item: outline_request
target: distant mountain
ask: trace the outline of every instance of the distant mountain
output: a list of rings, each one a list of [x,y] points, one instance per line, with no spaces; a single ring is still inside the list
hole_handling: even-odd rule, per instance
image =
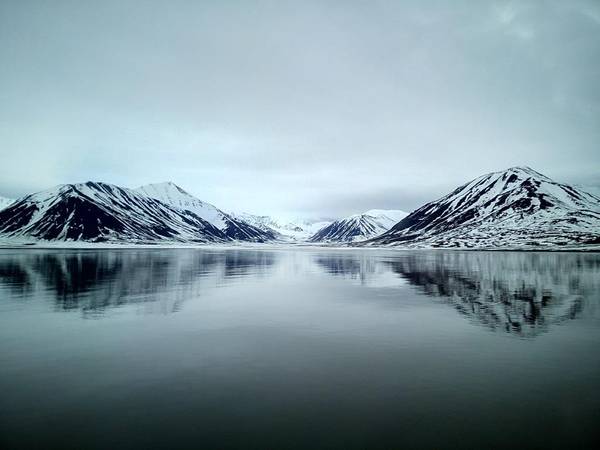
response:
[[[380,235],[388,230],[406,216],[406,212],[398,210],[376,210],[374,209],[361,214],[354,215],[341,219],[335,221],[317,232],[309,238],[309,242],[353,242],[362,241]]]
[[[266,215],[255,215],[247,213],[232,213],[233,216],[266,231],[271,231],[277,234],[279,239],[295,241],[305,241],[317,231],[331,223],[330,221],[315,219],[288,219],[276,218]]]
[[[186,242],[226,242],[231,240],[224,232],[193,212],[173,207],[136,191],[104,183],[89,182],[85,183],[61,185],[54,188],[27,196],[17,200],[6,208],[0,211],[0,236],[25,240],[32,239],[67,241],[110,242],[152,242],[163,241]]]
[[[0,196],[0,210],[1,210],[11,204],[14,200]]]
[[[220,230],[229,238],[234,240],[258,242],[263,242],[272,240],[276,238],[276,233],[272,230],[261,228],[232,216],[220,210],[210,203],[204,202],[190,194],[172,182],[167,182],[163,183],[145,185],[134,190],[151,198],[159,200],[164,203],[179,209],[189,211],[208,222]]]
[[[417,246],[495,248],[553,246],[591,244],[600,244],[600,198],[571,186],[558,183],[528,167],[514,167],[509,169],[484,175],[458,188],[449,194],[414,211],[384,234],[367,242],[367,245],[394,245]]]

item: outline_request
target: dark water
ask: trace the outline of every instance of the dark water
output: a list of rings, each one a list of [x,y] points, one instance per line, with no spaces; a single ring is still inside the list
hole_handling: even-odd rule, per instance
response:
[[[153,250],[62,251],[0,250],[0,447],[9,449],[166,448],[357,448],[598,448],[600,435],[600,254],[538,253],[345,251]]]

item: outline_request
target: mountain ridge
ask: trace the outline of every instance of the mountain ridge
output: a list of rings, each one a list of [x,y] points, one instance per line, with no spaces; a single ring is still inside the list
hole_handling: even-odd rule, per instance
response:
[[[546,176],[526,166],[516,166],[505,170],[482,175],[460,186],[448,194],[415,210],[384,234],[368,241],[367,245],[410,245],[441,247],[492,247],[550,245],[561,245],[595,243],[600,236],[600,198],[566,184],[557,183]]]
[[[382,246],[501,249],[516,248],[570,248],[600,245],[600,197],[573,186],[557,182],[529,167],[517,166],[482,175],[460,186],[441,198],[428,203],[408,214],[398,210],[371,210],[331,222],[303,221],[285,221],[268,216],[228,213],[195,197],[172,182],[157,183],[131,189],[100,182],[65,184],[19,198],[0,209],[0,236],[12,242],[24,240],[144,243],[177,242],[192,243],[263,242],[279,242],[336,243],[360,246]]]
[[[163,241],[209,243],[231,241],[223,232],[192,212],[176,209],[158,200],[146,196],[133,190],[106,183],[89,181],[85,183],[65,184],[19,198],[6,208],[0,211],[0,233],[3,237],[55,241],[120,242],[131,242],[135,243]]]
[[[169,181],[169,182],[150,184],[139,187],[134,190],[147,196],[158,200],[171,206],[184,210],[190,211],[210,223],[221,231],[228,237],[235,240],[251,241],[256,242],[264,242],[276,239],[276,235],[272,230],[262,229],[228,214],[209,203],[201,200],[186,191],[174,183]]]
[[[386,210],[374,209],[361,213],[352,215],[335,221],[320,230],[308,239],[308,242],[316,243],[321,242],[356,242],[372,238],[381,234],[388,230],[409,213],[399,210]]]
[[[244,212],[240,213],[231,213],[231,215],[254,225],[254,226],[275,232],[282,241],[304,242],[317,231],[331,223],[331,220],[309,219],[286,219],[278,218],[268,215],[259,215]]]

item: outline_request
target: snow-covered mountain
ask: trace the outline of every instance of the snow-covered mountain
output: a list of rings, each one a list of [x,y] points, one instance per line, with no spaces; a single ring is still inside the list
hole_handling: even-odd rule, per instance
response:
[[[4,209],[6,207],[11,204],[14,200],[0,196],[0,210]]]
[[[317,232],[309,238],[309,242],[356,242],[375,237],[385,232],[405,217],[408,216],[406,212],[398,210],[378,210],[374,209],[363,213],[354,215],[341,219],[335,221]]]
[[[164,241],[187,242],[226,242],[232,240],[225,233],[193,212],[173,207],[136,191],[104,183],[89,182],[85,183],[61,185],[51,189],[26,196],[16,201],[0,212],[0,237],[27,240],[34,239],[66,241],[111,242],[151,242]]]
[[[166,183],[151,184],[140,187],[136,189],[137,192],[179,209],[189,211],[208,222],[220,230],[229,238],[236,240],[259,242],[263,242],[275,239],[276,235],[272,230],[262,228],[246,222],[224,212],[209,203],[204,202],[190,194],[172,182],[164,182]]]
[[[266,231],[271,231],[276,233],[279,239],[295,241],[305,241],[320,229],[330,224],[331,221],[316,219],[292,219],[276,218],[266,215],[255,215],[248,213],[232,213],[233,216]]]
[[[307,241],[315,243],[349,243],[374,246],[505,248],[556,248],[567,246],[600,245],[600,198],[574,186],[558,183],[527,167],[516,167],[484,175],[460,187],[440,199],[427,204],[408,215],[402,211],[372,210],[332,222],[306,221],[290,221],[248,214],[229,214],[196,198],[172,183],[148,185],[134,190],[103,183],[67,184],[20,198],[3,207],[0,198],[0,238],[11,240],[47,240],[101,242],[223,242],[240,241],[263,242],[274,240],[285,241]]]
[[[481,176],[437,200],[429,203],[413,212],[381,236],[369,241],[366,245],[392,245],[450,247],[499,248],[600,244],[600,198],[571,186],[558,183],[528,167],[515,167]]]

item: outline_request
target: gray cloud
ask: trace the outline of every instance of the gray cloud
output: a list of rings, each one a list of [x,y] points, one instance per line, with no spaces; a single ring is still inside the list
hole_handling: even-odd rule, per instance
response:
[[[484,172],[525,164],[561,181],[600,185],[600,84],[600,7],[597,2],[190,2],[4,2],[0,4],[0,195],[15,196],[61,183],[95,179],[133,187],[148,182],[171,180],[218,207],[256,212],[338,216],[373,208],[411,209]]]

